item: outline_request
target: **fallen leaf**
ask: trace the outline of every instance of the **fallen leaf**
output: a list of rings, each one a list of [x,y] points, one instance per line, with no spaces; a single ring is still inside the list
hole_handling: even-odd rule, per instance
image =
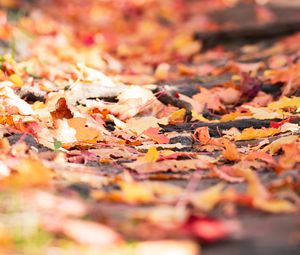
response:
[[[129,163],[125,163],[123,164],[124,166],[136,171],[138,173],[143,174],[161,172],[165,172],[169,170],[173,172],[184,172],[189,170],[204,169],[208,169],[214,161],[214,159],[208,156],[206,156],[202,155],[201,158],[197,159],[185,160],[167,160],[149,163],[144,163],[140,161],[137,161]]]
[[[196,129],[194,133],[194,137],[202,144],[205,145],[209,143],[210,142],[212,138],[210,136],[208,127],[200,127]]]
[[[204,241],[209,243],[214,242],[227,237],[232,233],[238,230],[239,226],[237,222],[232,222],[234,221],[229,222],[207,217],[196,217],[192,216],[187,222],[185,226],[185,228],[189,230],[192,234]]]
[[[141,242],[137,243],[126,252],[125,251],[124,255],[129,253],[129,252],[133,255],[170,255],[168,254],[177,255],[199,255],[199,248],[197,244],[196,243],[192,241],[182,240],[162,240],[160,241],[151,241]],[[123,255],[123,252],[119,254]]]
[[[186,113],[186,111],[183,107],[182,109],[180,109],[171,114],[168,119],[170,124],[180,123],[184,122]]]
[[[220,184],[215,185],[204,190],[196,193],[191,196],[191,200],[193,205],[200,209],[205,211],[209,211],[213,209],[222,199],[223,198],[222,194],[225,186],[223,183],[218,183]]]
[[[157,161],[159,157],[159,153],[156,148],[157,147],[150,147],[144,157],[145,162],[152,163]]]
[[[276,162],[271,155],[261,151],[254,151],[252,152],[251,152],[242,159],[245,160],[260,160],[264,161],[270,165],[270,166],[274,166],[276,163]]]
[[[159,134],[159,130],[160,128],[151,127],[149,128],[142,133],[151,139],[159,144],[168,144],[170,139],[163,134]]]
[[[237,170],[237,173],[245,178],[248,184],[246,194],[252,198],[252,203],[254,207],[263,210],[273,213],[289,213],[297,211],[295,205],[290,202],[286,200],[274,198],[272,196],[260,181],[258,177],[252,170],[248,169],[239,169],[241,170]]]
[[[60,98],[57,102],[55,107],[56,107],[55,111],[51,112],[51,116],[53,120],[60,119],[64,119],[62,118],[69,119],[73,118],[73,115],[68,106],[65,98]]]
[[[270,154],[273,155],[279,151],[282,147],[283,145],[287,144],[291,144],[295,142],[299,139],[299,137],[295,135],[290,135],[292,136],[287,136],[279,138],[269,144],[263,148],[262,149],[263,152],[265,152],[269,151]]]
[[[235,138],[236,141],[245,140],[259,139],[262,138],[273,136],[281,132],[279,131],[281,130],[274,128],[267,128],[255,129],[252,127],[251,127],[243,130],[241,134],[237,135]]]
[[[92,196],[96,199],[108,199],[114,201],[122,202],[132,204],[146,204],[151,203],[155,201],[155,197],[153,192],[152,191],[152,190],[140,183],[136,182],[119,182],[120,190],[114,190],[105,194],[101,191],[96,191],[92,193]]]
[[[271,103],[266,107],[269,109],[275,111],[273,110],[278,110],[290,107],[296,107],[298,110],[300,107],[300,97],[293,97],[289,98],[287,97],[283,97],[277,101]]]
[[[86,121],[84,118],[81,118],[77,117],[79,118],[74,118],[68,119],[68,123],[70,127],[76,130],[76,139],[79,141],[95,141],[99,139],[101,139],[101,135],[99,131],[97,129],[90,127],[87,126]]]
[[[137,134],[138,135],[142,134],[145,131],[150,128],[159,128],[159,124],[167,125],[168,123],[168,119],[166,118],[159,119],[151,116],[148,117],[136,118],[129,119],[126,123],[126,127]]]
[[[224,148],[222,152],[224,157],[228,160],[231,161],[235,161],[239,159],[240,157],[239,151],[238,150],[235,144],[227,139],[223,139],[222,141],[224,146]]]
[[[291,143],[289,144],[285,144],[281,147],[283,151],[284,155],[279,158],[278,163],[278,168],[277,166],[278,171],[293,169],[294,166],[298,163],[300,163],[300,157],[299,159],[300,151],[300,144],[298,143]]]
[[[24,83],[21,77],[15,74],[13,74],[9,76],[9,80],[13,83],[15,87],[21,87],[25,84]]]
[[[67,236],[71,238],[78,243],[90,246],[94,246],[98,247],[109,246],[120,244],[123,242],[121,237],[115,231],[108,227],[104,225],[94,222],[81,220],[69,219],[64,219],[61,226],[63,233]]]
[[[0,181],[0,186],[5,187],[23,188],[30,187],[42,187],[49,184],[52,179],[53,175],[52,171],[44,165],[41,161],[33,159],[23,159],[18,162],[18,164],[12,169],[17,172],[15,172]]]
[[[217,139],[211,137],[209,133],[209,130],[207,126],[203,127],[200,127],[195,130],[194,134],[194,138],[200,142],[202,146],[203,145],[207,145],[222,146],[222,142],[221,144]]]
[[[241,75],[241,81],[240,85],[242,96],[244,96],[248,98],[249,99],[253,99],[261,89],[262,85],[262,83],[259,79],[255,77],[251,77],[248,73],[242,72]]]

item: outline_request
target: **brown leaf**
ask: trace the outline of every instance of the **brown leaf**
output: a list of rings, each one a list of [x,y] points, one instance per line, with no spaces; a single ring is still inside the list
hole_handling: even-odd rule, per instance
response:
[[[55,108],[56,106],[56,110],[52,112],[51,111],[51,116],[53,120],[60,119],[64,119],[62,118],[69,119],[74,118],[72,113],[68,107],[67,103],[65,98],[61,97],[57,102]]]

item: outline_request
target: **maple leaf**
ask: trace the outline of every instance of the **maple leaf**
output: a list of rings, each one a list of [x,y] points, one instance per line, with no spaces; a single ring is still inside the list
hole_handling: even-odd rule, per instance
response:
[[[24,159],[19,161],[13,169],[18,172],[12,174],[0,182],[0,187],[13,187],[17,188],[32,187],[39,187],[44,186],[49,184],[52,178],[53,174],[51,170],[42,164],[42,162],[38,160],[27,158],[29,159]]]
[[[195,130],[194,134],[194,138],[200,142],[202,146],[203,145],[207,145],[222,146],[222,143],[220,142],[216,139],[211,137],[209,133],[209,129],[206,125],[205,127],[200,127]]]
[[[149,117],[135,118],[129,119],[126,123],[126,127],[139,135],[146,131],[147,129],[152,128],[156,128],[160,126],[157,124],[162,124],[164,125],[168,124],[168,122],[167,118],[158,119],[154,117],[150,116]]]
[[[263,148],[262,151],[265,152],[270,151],[268,152],[272,155],[279,151],[282,147],[283,145],[287,144],[291,144],[295,142],[299,139],[299,137],[295,135],[291,135],[291,136],[282,137],[274,141],[268,145]]]
[[[201,209],[205,211],[209,211],[213,209],[223,198],[222,194],[225,186],[222,182],[218,184],[213,186],[209,188],[199,192],[192,194],[192,196],[191,200],[194,206]]]
[[[94,141],[102,137],[101,136],[100,132],[96,129],[91,127],[88,127],[86,123],[86,119],[77,117],[79,118],[74,118],[68,119],[68,123],[70,127],[76,130],[76,139],[79,141]]]
[[[241,134],[237,135],[235,138],[236,141],[243,140],[247,140],[263,138],[276,135],[276,134],[280,133],[280,130],[275,128],[267,128],[255,129],[251,127],[252,128],[247,128],[243,130]]]
[[[257,176],[252,170],[248,169],[240,169],[235,171],[239,175],[244,177],[248,183],[246,194],[250,196],[252,198],[252,202],[253,206],[262,210],[263,210],[274,213],[278,213],[283,212],[281,213],[295,212],[296,208],[294,204],[293,204],[287,200],[273,198],[266,188],[262,184]]]
[[[155,201],[155,197],[154,194],[151,189],[150,189],[146,186],[140,183],[131,181],[132,182],[122,182],[118,183],[120,187],[120,190],[111,191],[106,194],[105,194],[101,191],[97,191],[93,192],[92,196],[97,199],[108,199],[114,201],[122,202],[132,204],[145,204],[150,203]]]
[[[225,148],[223,150],[223,155],[227,160],[234,161],[238,160],[240,157],[239,151],[238,150],[235,144],[231,142],[227,139],[225,139],[222,141]]]
[[[151,127],[149,128],[142,133],[151,139],[159,144],[165,144],[169,143],[170,139],[164,135],[163,134],[159,134],[159,130],[160,128]]]
[[[240,86],[242,94],[242,96],[244,96],[248,98],[249,99],[253,99],[261,89],[262,85],[262,84],[257,78],[253,77],[251,77],[248,73],[242,72],[241,75],[241,81]]]
[[[199,104],[206,105],[208,109],[219,111],[223,110],[225,108],[223,104],[221,102],[220,96],[211,92],[211,91],[205,88],[200,88],[200,93],[197,94],[192,97],[192,99],[198,102]]]
[[[57,220],[57,227],[54,232],[62,233],[72,239],[78,243],[90,246],[102,247],[121,244],[123,241],[121,237],[114,231],[110,228],[106,226],[99,223],[88,221],[73,219],[60,219],[53,217],[52,221]],[[50,225],[45,223],[44,226]]]
[[[73,115],[68,106],[65,98],[60,98],[57,102],[55,107],[56,107],[55,111],[51,112],[51,117],[54,119],[52,120],[60,119],[64,119],[62,118],[69,119],[73,118]]]
[[[173,172],[182,172],[190,170],[204,169],[208,169],[212,166],[211,165],[215,160],[208,156],[202,155],[197,158],[199,159],[181,160],[167,160],[149,163],[145,163],[141,161],[137,161],[129,163],[124,163],[123,165],[141,174],[153,173],[160,172],[164,172],[169,170]]]
[[[278,165],[278,170],[281,171],[284,169],[292,169],[296,164],[300,162],[299,156],[300,152],[300,144],[298,143],[289,143],[291,144],[286,144],[282,145],[282,149],[284,153],[284,155],[279,158]]]
[[[143,158],[145,161],[146,162],[152,163],[157,161],[159,157],[159,153],[156,148],[157,147],[150,147],[147,152],[145,156]]]
[[[7,85],[2,83],[1,85],[0,83],[0,101],[5,107],[6,105],[7,111],[9,110],[13,112],[11,113],[19,113],[23,115],[33,115],[34,113],[31,106],[27,102],[23,100],[18,96],[15,93],[12,88],[8,87]],[[15,110],[16,108],[16,112]]]
[[[281,82],[285,84],[285,87],[283,91],[283,95],[287,95],[294,91],[295,89],[299,88],[300,84],[300,77],[299,73],[300,69],[300,63],[296,63],[296,64],[291,65],[287,68],[285,68],[278,70],[269,70],[265,72],[265,76],[270,79],[272,83],[276,83]]]
[[[159,241],[152,241],[138,242],[134,244],[134,246],[126,250],[125,254],[128,252],[132,253],[132,255],[147,255],[154,254],[158,255],[175,254],[190,255],[194,255],[198,254],[199,249],[196,243],[196,242],[184,240],[161,240]],[[120,253],[121,255],[123,250],[121,250]]]
[[[300,108],[300,97],[290,97],[292,98],[287,97],[283,97],[277,101],[270,103],[267,107],[268,109],[273,110],[278,110],[291,107],[296,107],[297,109]]]
[[[181,109],[177,111],[176,111],[170,115],[168,119],[170,124],[173,124],[180,123],[184,122],[186,114],[186,110],[183,108]]]
[[[185,226],[185,228],[189,230],[192,234],[204,241],[209,243],[214,242],[218,240],[223,239],[227,237],[233,232],[237,231],[239,229],[239,225],[235,222],[226,223],[225,221],[207,217],[201,217],[191,216],[188,220]]]
[[[276,163],[272,156],[264,152],[260,151],[253,151],[251,152],[247,155],[244,157],[243,156],[243,160],[257,160],[257,159],[267,162],[269,165],[274,166]]]
[[[208,144],[211,140],[212,138],[210,136],[208,127],[199,127],[201,128],[197,128],[194,133],[194,137],[199,141],[200,141],[200,143],[204,145]]]

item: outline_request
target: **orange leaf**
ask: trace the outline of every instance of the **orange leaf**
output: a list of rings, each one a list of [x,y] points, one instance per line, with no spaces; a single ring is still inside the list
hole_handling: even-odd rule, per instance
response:
[[[215,138],[210,137],[209,130],[207,126],[203,127],[200,127],[195,130],[194,134],[194,138],[200,142],[202,146],[203,145],[209,145],[222,146],[222,143],[219,142],[218,139],[213,139]]]
[[[208,127],[200,127],[196,129],[194,133],[194,137],[202,144],[205,145],[209,143],[209,142],[212,138],[210,136]]]
[[[256,160],[258,159],[266,162],[271,165],[275,165],[276,162],[275,161],[272,156],[264,152],[258,151],[252,151],[254,152],[250,152],[246,157],[243,158],[246,160],[247,160],[251,161]]]
[[[280,133],[280,130],[275,128],[269,128],[255,129],[252,127],[251,127],[243,130],[241,134],[236,136],[235,140],[237,141],[242,140],[247,140],[263,138],[269,137],[277,134]]]
[[[88,127],[87,128],[86,121],[84,118],[78,118],[80,117],[76,118],[68,119],[68,123],[70,127],[74,128],[76,131],[76,139],[79,141],[94,141],[100,138],[100,132],[94,128]]]
[[[235,161],[239,159],[240,157],[239,151],[238,150],[235,144],[227,139],[224,139],[223,141],[224,147],[225,147],[223,151],[223,155],[227,160],[231,161]]]
[[[40,161],[32,159],[23,159],[14,168],[17,172],[12,174],[8,177],[4,179],[0,182],[0,186],[9,187],[21,188],[26,187],[33,187],[47,185],[50,181],[52,179],[52,175],[53,175],[50,169],[44,166]]]
[[[278,170],[287,169],[292,169],[295,165],[295,164],[300,162],[300,157],[299,159],[300,151],[300,144],[298,143],[294,143],[290,144],[284,144],[282,147],[284,154],[285,155],[281,156],[278,162]]]

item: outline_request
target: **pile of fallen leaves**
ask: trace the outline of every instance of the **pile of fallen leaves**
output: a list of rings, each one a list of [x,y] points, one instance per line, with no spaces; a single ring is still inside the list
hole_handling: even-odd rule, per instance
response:
[[[23,254],[179,254],[194,255],[200,252],[199,245],[237,236],[244,230],[239,221],[239,212],[244,208],[267,213],[296,213],[299,208],[300,179],[299,175],[300,157],[299,121],[300,103],[300,34],[295,34],[273,41],[266,47],[262,44],[247,44],[233,51],[220,46],[202,52],[202,42],[194,38],[194,33],[200,31],[215,31],[223,27],[207,16],[207,12],[228,8],[229,1],[216,0],[207,2],[175,0],[77,1],[53,0],[40,5],[8,0],[0,14],[0,38],[1,42],[0,81],[0,254]],[[257,16],[264,20],[272,15],[265,7],[257,6]]]

